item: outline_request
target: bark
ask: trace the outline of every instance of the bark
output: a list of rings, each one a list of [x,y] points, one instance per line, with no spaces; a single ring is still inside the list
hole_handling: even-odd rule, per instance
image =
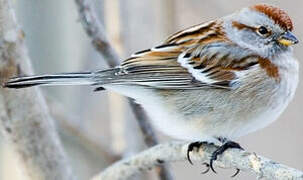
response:
[[[113,180],[122,180],[128,179],[134,175],[155,167],[164,163],[170,163],[180,161],[187,161],[186,155],[187,151],[188,143],[180,142],[172,142],[170,143],[157,145],[132,157],[117,162],[93,178],[95,180],[99,179],[106,180],[108,179]],[[222,155],[220,155],[215,163],[216,167],[227,168],[237,168],[243,171],[248,171],[256,175],[258,179],[264,178],[274,180],[286,180],[303,179],[303,172],[298,170],[276,162],[261,156],[256,155],[255,153],[251,153],[237,149],[229,149]],[[213,145],[204,145],[190,153],[190,156],[193,161],[197,161],[200,163],[208,163],[212,154],[216,149],[217,147]]]

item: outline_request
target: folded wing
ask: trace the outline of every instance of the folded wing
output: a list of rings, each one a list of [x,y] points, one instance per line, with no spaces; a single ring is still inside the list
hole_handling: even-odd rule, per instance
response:
[[[258,57],[248,50],[240,47],[226,39],[219,26],[212,22],[201,24],[179,32],[171,36],[161,45],[150,49],[135,53],[121,64],[119,73],[117,73],[118,77],[111,83],[132,84],[161,89],[189,89],[212,88],[220,88],[227,89],[232,88],[237,82],[239,72],[244,72],[258,63]]]

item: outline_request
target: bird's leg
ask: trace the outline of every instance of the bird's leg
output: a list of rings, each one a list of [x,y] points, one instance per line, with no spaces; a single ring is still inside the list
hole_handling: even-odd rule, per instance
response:
[[[222,154],[228,149],[233,148],[244,150],[238,143],[231,141],[226,141],[225,137],[224,139],[222,139],[218,138],[218,140],[222,142],[223,140],[224,144],[223,145],[219,147],[216,151],[213,152],[210,160],[209,166],[211,170],[215,173],[216,173],[216,172],[213,167],[213,163],[216,159],[217,161],[217,157]],[[240,170],[238,168],[236,172],[232,177],[234,177],[238,174]]]

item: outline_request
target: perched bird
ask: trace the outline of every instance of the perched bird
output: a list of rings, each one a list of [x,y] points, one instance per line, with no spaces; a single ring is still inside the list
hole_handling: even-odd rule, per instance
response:
[[[213,153],[209,166],[213,170],[213,161],[228,148],[237,148],[242,149],[240,145],[231,140],[265,127],[279,117],[293,97],[298,83],[298,63],[293,54],[293,50],[291,46],[299,42],[292,33],[293,24],[286,12],[276,7],[264,4],[259,4],[245,8],[230,15],[208,22],[196,25],[176,33],[171,36],[158,46],[134,54],[120,65],[112,69],[79,73],[66,73],[12,78],[3,85],[8,88],[21,88],[39,85],[43,86],[52,85],[90,85],[98,89],[111,90],[132,98],[142,105],[151,118],[154,126],[166,134],[177,139],[189,140],[196,143],[189,144],[188,157],[193,148],[199,146],[204,142],[217,144],[219,148]]]

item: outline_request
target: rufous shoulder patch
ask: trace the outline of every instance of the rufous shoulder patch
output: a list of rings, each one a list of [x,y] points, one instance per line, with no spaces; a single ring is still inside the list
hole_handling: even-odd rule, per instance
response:
[[[258,60],[260,67],[264,69],[266,72],[268,76],[273,78],[277,81],[281,81],[280,80],[279,70],[277,66],[272,63],[269,59],[263,58],[260,57]]]

